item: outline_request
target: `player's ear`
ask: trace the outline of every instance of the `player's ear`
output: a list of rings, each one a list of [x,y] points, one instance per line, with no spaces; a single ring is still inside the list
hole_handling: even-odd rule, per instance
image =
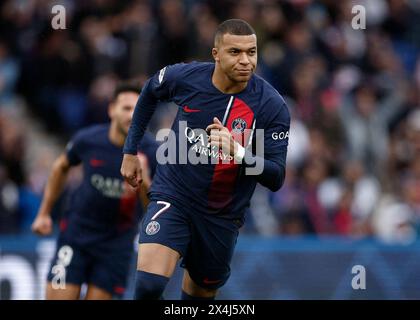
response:
[[[218,48],[214,47],[213,49],[212,47],[212,55],[215,61],[217,62],[221,59],[218,57]]]
[[[114,102],[110,102],[108,106],[108,115],[110,119],[112,119],[115,111],[115,104]]]

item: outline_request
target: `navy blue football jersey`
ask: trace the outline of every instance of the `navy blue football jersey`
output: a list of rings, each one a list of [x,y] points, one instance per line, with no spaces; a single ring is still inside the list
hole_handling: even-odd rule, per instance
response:
[[[258,182],[272,190],[278,190],[284,181],[285,169],[290,123],[290,115],[284,100],[272,86],[254,73],[243,91],[236,94],[226,94],[217,89],[212,82],[212,75],[215,67],[214,63],[193,62],[186,64],[182,63],[165,67],[146,82],[136,106],[128,136],[124,148],[124,153],[135,154],[158,101],[172,101],[178,105],[179,109],[172,127],[175,136],[170,135],[162,148],[168,148],[166,153],[170,154],[176,145],[176,155],[171,157],[173,163],[159,164],[152,184],[151,193],[151,200],[167,199],[205,214],[214,214],[228,218],[242,218]],[[208,125],[212,124],[214,116],[218,118],[233,135],[245,135],[239,141],[245,148],[261,142],[264,146],[264,155],[256,155],[251,148],[246,148],[245,159],[253,159],[254,163],[247,161],[236,163],[220,150],[209,147],[207,142],[208,136],[202,134]],[[194,154],[210,158],[209,163],[191,163],[190,158],[184,163],[181,155]],[[246,169],[255,166],[255,160],[263,164],[263,170],[257,175],[246,174]],[[227,163],[212,163],[212,157],[227,161]],[[258,129],[264,129],[263,135],[254,134]],[[186,140],[187,146],[184,150],[181,142]]]
[[[60,230],[73,241],[81,244],[85,244],[117,239],[121,238],[122,244],[131,244],[123,239],[132,238],[137,231],[139,219],[142,211],[137,191],[125,182],[120,173],[120,169],[123,156],[122,148],[115,145],[109,140],[109,124],[93,126],[80,130],[67,145],[66,153],[71,166],[83,165],[83,179],[80,185],[71,193],[64,216],[60,223]],[[152,173],[156,164],[155,152],[158,146],[153,139],[146,135],[139,147],[138,151],[146,155]],[[118,241],[109,243],[118,246]]]

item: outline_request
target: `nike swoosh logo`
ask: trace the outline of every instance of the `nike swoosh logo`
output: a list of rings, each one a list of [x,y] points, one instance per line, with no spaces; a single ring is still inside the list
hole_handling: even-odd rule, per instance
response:
[[[196,109],[191,109],[187,106],[184,106],[183,109],[185,112],[190,113],[196,112],[200,112],[202,110]]]
[[[209,280],[208,278],[204,278],[206,279],[203,279],[203,283],[208,284],[214,284],[219,282],[222,280]]]
[[[96,159],[91,159],[90,161],[90,165],[93,167],[103,166],[105,163],[105,161]]]

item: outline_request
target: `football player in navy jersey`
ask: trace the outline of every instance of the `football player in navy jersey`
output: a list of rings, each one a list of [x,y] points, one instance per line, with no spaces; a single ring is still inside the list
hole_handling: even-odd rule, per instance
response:
[[[60,231],[57,243],[57,249],[49,270],[46,295],[46,299],[79,299],[82,284],[87,284],[86,299],[109,299],[122,296],[126,287],[126,282],[133,251],[133,240],[138,231],[138,223],[142,209],[138,202],[139,197],[144,207],[149,202],[147,194],[150,185],[149,166],[153,172],[156,161],[155,155],[157,146],[154,140],[146,135],[135,155],[146,169],[142,177],[143,183],[134,188],[124,181],[120,173],[123,146],[132,118],[133,111],[139,95],[139,88],[129,83],[121,83],[115,90],[113,101],[109,104],[108,113],[111,120],[110,124],[95,125],[79,131],[68,144],[65,152],[57,158],[53,165],[51,173],[45,188],[43,199],[36,218],[32,226],[32,231],[40,235],[49,235],[52,231],[51,211],[65,184],[70,167],[81,165],[83,169],[83,181],[71,195],[68,206],[60,222]]]
[[[215,63],[192,62],[176,64],[165,67],[148,80],[137,103],[125,145],[121,173],[132,186],[137,186],[142,176],[142,167],[136,155],[136,151],[159,100],[176,102],[179,109],[172,127],[175,139],[169,135],[165,145],[168,151],[175,146],[178,153],[176,159],[168,157],[169,163],[165,164],[159,159],[150,194],[151,201],[143,220],[140,233],[135,295],[135,299],[160,299],[180,257],[184,273],[181,298],[187,300],[200,299],[214,299],[219,288],[224,285],[230,275],[230,264],[240,228],[244,222],[244,216],[257,182],[276,192],[284,183],[290,120],[289,111],[282,97],[271,85],[254,73],[257,63],[257,39],[254,29],[243,20],[231,19],[220,24],[215,35],[215,47],[211,50]],[[196,156],[208,161],[191,161]],[[258,145],[263,146],[264,152],[258,152]],[[186,152],[188,156],[186,163],[182,159]],[[185,139],[188,146],[183,149],[182,144]],[[257,169],[252,173],[251,167]]]

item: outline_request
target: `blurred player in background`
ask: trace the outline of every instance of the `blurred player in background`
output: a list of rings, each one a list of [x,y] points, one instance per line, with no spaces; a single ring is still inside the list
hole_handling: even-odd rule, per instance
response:
[[[95,125],[79,131],[67,145],[66,152],[59,156],[53,165],[40,208],[32,227],[33,232],[42,235],[50,235],[53,227],[51,212],[64,186],[70,168],[81,164],[83,168],[83,181],[72,195],[66,212],[60,223],[60,232],[57,243],[57,250],[49,271],[46,295],[46,299],[79,299],[82,284],[87,284],[86,299],[109,299],[122,296],[126,286],[126,280],[133,251],[133,242],[138,229],[138,225],[141,208],[137,207],[139,197],[143,206],[147,206],[148,200],[147,194],[150,184],[149,168],[154,169],[155,163],[156,142],[148,136],[143,140],[136,156],[145,170],[142,174],[142,184],[133,189],[124,181],[120,174],[120,166],[123,156],[122,149],[128,132],[136,102],[139,96],[139,88],[129,83],[121,83],[114,92],[113,101],[109,104],[108,113],[111,120],[110,124]]]
[[[183,134],[188,141],[188,153],[196,152],[209,157],[232,160],[225,163],[171,164],[158,165],[151,191],[151,200],[141,226],[135,299],[159,299],[174,271],[177,261],[182,257],[182,265],[185,269],[182,287],[182,300],[214,299],[218,288],[224,285],[230,275],[230,264],[239,231],[244,221],[244,213],[249,204],[257,182],[273,191],[278,190],[284,182],[290,120],[289,111],[282,97],[272,86],[254,73],[257,63],[257,39],[254,29],[243,20],[233,19],[224,22],[218,26],[212,51],[215,63],[199,63],[179,64],[167,66],[147,81],[136,107],[124,150],[124,157],[121,169],[122,174],[132,186],[138,186],[142,176],[141,164],[136,155],[138,146],[159,100],[172,101],[181,106],[172,127],[177,139],[166,143],[177,143]],[[264,155],[255,155],[247,146],[258,143],[254,129],[264,129],[263,139]],[[258,162],[264,170],[258,175],[246,175],[246,167],[254,167]],[[187,124],[187,128],[181,128],[181,121]]]

